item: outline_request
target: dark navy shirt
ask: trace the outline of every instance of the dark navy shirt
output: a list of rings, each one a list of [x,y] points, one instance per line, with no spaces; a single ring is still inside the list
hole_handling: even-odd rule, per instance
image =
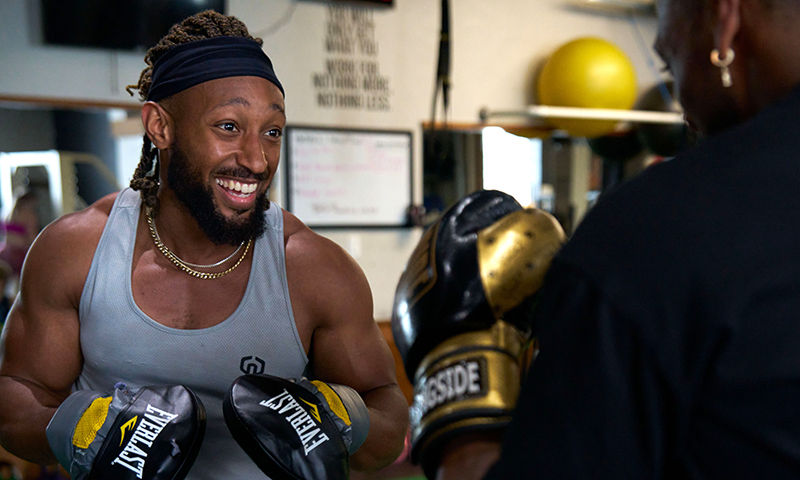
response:
[[[507,433],[501,458],[487,478],[661,479],[800,478],[800,90],[790,96],[746,123],[710,139],[685,155],[653,167],[600,199],[553,263],[544,288],[536,328],[541,351],[525,381],[512,425]]]

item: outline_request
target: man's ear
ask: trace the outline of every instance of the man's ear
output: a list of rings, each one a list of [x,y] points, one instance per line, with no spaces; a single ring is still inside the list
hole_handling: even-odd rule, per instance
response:
[[[155,102],[149,101],[142,106],[142,122],[146,133],[155,147],[161,149],[165,149],[169,147],[173,140],[174,134],[173,130],[174,126],[171,116],[162,106]]]
[[[726,53],[733,47],[734,40],[739,32],[741,21],[741,10],[742,6],[740,0],[717,0],[717,24],[714,34],[715,46],[718,51],[721,58],[725,58]]]

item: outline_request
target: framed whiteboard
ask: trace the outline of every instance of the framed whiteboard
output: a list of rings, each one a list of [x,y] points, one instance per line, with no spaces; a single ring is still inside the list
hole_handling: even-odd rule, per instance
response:
[[[286,150],[286,208],[310,227],[345,227],[350,228],[373,227],[399,227],[407,225],[407,210],[412,202],[412,133],[407,131],[387,131],[288,126],[284,138]]]

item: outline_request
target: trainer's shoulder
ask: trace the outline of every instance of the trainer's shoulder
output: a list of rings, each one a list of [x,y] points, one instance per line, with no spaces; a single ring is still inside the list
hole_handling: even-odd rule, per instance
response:
[[[726,208],[719,196],[708,196],[709,190],[718,192],[712,169],[697,154],[690,154],[649,168],[637,177],[605,194],[587,214],[560,253],[560,259],[583,271],[591,280],[599,284],[614,285],[624,291],[650,287],[652,279],[665,278],[658,273],[681,270],[687,273],[700,263],[696,260],[709,245],[706,233],[717,212]],[[731,188],[720,184],[718,188]]]
[[[583,249],[615,249],[627,256],[639,252],[646,258],[651,258],[655,252],[674,252],[682,248],[697,249],[697,239],[707,237],[707,227],[716,222],[719,216],[730,210],[732,200],[740,196],[759,173],[760,164],[754,160],[764,141],[753,126],[747,123],[706,141],[691,150],[672,159],[650,167],[635,178],[602,195],[599,201],[581,223],[570,243]]]

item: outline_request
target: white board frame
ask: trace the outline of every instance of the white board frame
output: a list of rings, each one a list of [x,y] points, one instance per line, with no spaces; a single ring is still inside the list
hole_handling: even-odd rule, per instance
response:
[[[411,131],[353,129],[305,126],[287,126],[285,130],[286,208],[308,226],[314,228],[387,228],[410,227],[407,211],[413,200],[413,181],[412,158],[413,140]],[[332,195],[325,195],[319,184],[323,179],[320,172],[325,172],[333,177],[324,179]],[[368,153],[376,149],[384,151],[389,158],[376,159]]]

